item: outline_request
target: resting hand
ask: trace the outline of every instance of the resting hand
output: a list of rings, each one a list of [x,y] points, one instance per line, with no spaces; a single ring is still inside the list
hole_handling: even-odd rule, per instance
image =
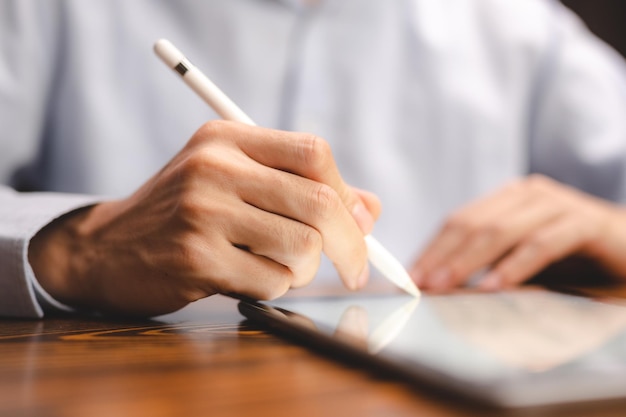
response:
[[[129,198],[100,204],[58,220],[42,230],[31,242],[29,258],[40,283],[56,298],[71,305],[126,314],[153,315],[174,311],[192,301],[217,293],[234,294],[260,299],[276,298],[292,287],[306,285],[318,270],[322,250],[332,260],[346,286],[353,289],[363,286],[367,278],[366,253],[363,236],[370,231],[381,206],[372,194],[349,187],[342,181],[327,143],[309,134],[291,133],[218,121],[204,125],[168,164]]]
[[[626,213],[624,209],[561,184],[540,175],[533,175],[507,186],[492,195],[468,205],[450,216],[444,225],[412,267],[411,274],[416,282],[425,289],[444,291],[465,283],[476,273],[488,267],[488,272],[480,284],[484,289],[496,289],[517,284],[530,278],[551,264],[574,254],[591,258],[612,275],[626,279]]]

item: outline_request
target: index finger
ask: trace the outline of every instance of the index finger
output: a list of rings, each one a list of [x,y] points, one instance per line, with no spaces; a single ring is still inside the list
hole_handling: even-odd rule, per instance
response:
[[[336,164],[329,144],[323,139],[315,135],[308,133],[291,132],[237,124],[239,128],[238,133],[235,138],[236,143],[249,157],[266,166],[295,174],[330,186],[337,194],[364,233],[369,233],[373,227],[374,219],[372,215],[357,193],[342,178]]]

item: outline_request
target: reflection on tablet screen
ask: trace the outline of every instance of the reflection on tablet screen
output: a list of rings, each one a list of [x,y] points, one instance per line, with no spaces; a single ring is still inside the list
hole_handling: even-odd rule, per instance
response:
[[[447,384],[465,390],[464,385],[472,385],[476,391],[468,393],[499,404],[517,406],[626,396],[626,307],[593,301],[589,299],[539,290],[519,290],[496,294],[465,293],[437,296],[426,296],[419,300],[409,296],[399,295],[314,298],[286,298],[265,304],[283,309],[286,320],[309,329],[312,335],[318,334],[348,346],[374,358],[380,358],[410,372],[412,367],[417,377],[435,374],[447,379]],[[256,313],[241,309],[244,314],[254,320]]]

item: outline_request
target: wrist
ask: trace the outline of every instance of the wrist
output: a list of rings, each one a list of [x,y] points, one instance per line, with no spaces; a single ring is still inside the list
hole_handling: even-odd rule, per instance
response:
[[[28,259],[35,276],[40,286],[54,299],[64,304],[74,307],[85,307],[89,292],[84,279],[85,264],[86,236],[81,227],[92,207],[85,207],[66,214],[54,220],[39,231],[29,242]]]

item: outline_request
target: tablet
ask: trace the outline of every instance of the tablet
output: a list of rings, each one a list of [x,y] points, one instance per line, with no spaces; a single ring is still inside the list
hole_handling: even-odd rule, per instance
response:
[[[266,328],[329,354],[340,360],[346,360],[391,373],[411,383],[426,384],[490,405],[507,408],[527,407],[626,398],[626,306],[538,289],[521,289],[503,293],[466,293],[426,296],[417,299],[407,295],[358,295],[335,297],[290,297],[268,302],[241,301],[238,308],[244,316]]]

